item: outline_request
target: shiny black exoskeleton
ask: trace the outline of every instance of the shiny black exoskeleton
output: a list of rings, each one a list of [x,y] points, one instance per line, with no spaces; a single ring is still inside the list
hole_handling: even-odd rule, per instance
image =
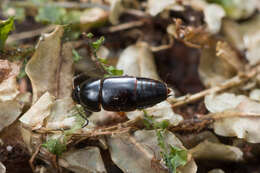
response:
[[[74,89],[72,95],[73,99],[84,107],[88,110],[94,112],[100,111],[102,106],[104,110],[118,112],[123,112],[132,111],[136,109],[140,109],[152,106],[164,100],[168,97],[169,91],[166,85],[162,82],[155,80],[147,78],[135,77],[123,76],[118,77],[112,77],[101,79],[90,79],[85,81]]]

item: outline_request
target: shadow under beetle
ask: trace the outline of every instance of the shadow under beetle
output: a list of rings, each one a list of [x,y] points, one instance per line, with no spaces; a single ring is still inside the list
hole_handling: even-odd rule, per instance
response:
[[[82,105],[87,110],[92,112],[96,112],[100,111],[102,106],[104,110],[118,112],[126,112],[145,108],[150,107],[162,101],[166,100],[169,95],[169,90],[165,83],[155,80],[147,78],[126,76],[120,76],[116,77],[111,77],[99,79],[98,78],[85,80],[85,81],[75,87],[72,93],[73,100]]]

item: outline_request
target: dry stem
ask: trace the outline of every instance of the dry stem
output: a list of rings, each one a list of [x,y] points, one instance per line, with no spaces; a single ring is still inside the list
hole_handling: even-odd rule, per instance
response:
[[[243,74],[240,74],[228,80],[222,84],[219,85],[202,91],[198,93],[192,95],[188,95],[180,97],[176,99],[168,99],[172,104],[172,106],[173,108],[185,105],[196,101],[212,93],[215,93],[223,91],[230,88],[235,87],[242,84],[250,79],[256,75],[256,71],[257,70],[253,69],[248,72]]]

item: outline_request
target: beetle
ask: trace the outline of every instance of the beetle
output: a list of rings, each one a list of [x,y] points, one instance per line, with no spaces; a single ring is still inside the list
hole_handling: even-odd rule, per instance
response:
[[[72,93],[73,100],[80,104],[89,111],[94,112],[99,112],[102,106],[104,110],[116,112],[127,112],[132,111],[137,109],[141,109],[153,106],[158,103],[162,101],[166,100],[169,95],[170,90],[168,89],[166,84],[157,80],[152,79],[148,78],[127,76],[118,76],[116,77],[98,78],[94,78],[86,80],[79,85],[75,87]]]

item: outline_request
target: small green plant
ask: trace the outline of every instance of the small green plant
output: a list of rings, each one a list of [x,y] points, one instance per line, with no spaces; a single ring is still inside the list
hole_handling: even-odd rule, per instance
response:
[[[62,136],[58,138],[52,138],[47,141],[43,144],[41,145],[45,148],[50,152],[58,156],[60,156],[65,150],[66,152],[66,141],[67,141],[65,136]]]
[[[4,48],[5,42],[8,37],[8,35],[10,32],[11,31],[14,29],[14,17],[11,17],[7,20],[1,21],[0,19],[0,50],[1,52]]]
[[[106,72],[107,74],[104,75],[104,77],[119,76],[123,75],[123,70],[118,69],[115,67],[107,64],[107,63],[106,59],[100,58],[97,56],[97,52],[102,45],[103,43],[104,45],[105,39],[102,35],[99,39],[91,43],[90,45],[93,51],[94,57],[98,60],[102,67]],[[92,38],[94,35],[92,33],[88,33],[87,36],[88,38]]]
[[[84,57],[80,56],[78,52],[74,49],[72,51],[73,57],[73,61],[76,62],[77,62],[83,58]]]
[[[80,129],[84,126],[85,122],[84,113],[83,107],[79,105],[75,105],[77,106],[74,106],[71,112],[71,116],[72,116],[76,118],[75,123],[70,129],[66,130],[64,130],[62,135],[60,137],[56,138],[51,138],[43,144],[41,145],[45,148],[50,152],[58,156],[61,156],[64,151],[65,153],[67,146],[66,148],[68,138],[76,131]]]
[[[25,77],[26,75],[25,68],[28,61],[28,60],[26,57],[23,61],[23,63],[19,73],[17,77],[19,79],[21,79]]]
[[[166,165],[171,173],[176,173],[176,171],[177,167],[185,165],[187,162],[187,151],[183,149],[165,143],[165,139],[163,134],[167,132],[167,127],[169,126],[169,122],[168,121],[156,122],[152,116],[149,116],[145,110],[143,110],[144,114],[144,125],[149,129],[155,129],[157,138],[158,145],[160,146],[161,150],[161,155]]]

